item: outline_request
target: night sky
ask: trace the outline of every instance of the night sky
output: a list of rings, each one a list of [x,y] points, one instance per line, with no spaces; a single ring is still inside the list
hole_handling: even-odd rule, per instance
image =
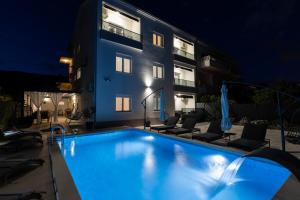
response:
[[[296,0],[243,0],[228,1],[218,0],[178,1],[144,0],[127,0],[146,11],[196,36],[201,40],[233,56],[240,64],[243,78],[249,81],[272,81],[280,79],[299,81],[300,67],[300,1]],[[15,0],[1,1],[0,14],[1,27],[0,36],[0,70],[14,70],[47,74],[61,74],[66,73],[66,68],[58,63],[59,56],[67,53],[67,48],[71,37],[80,0],[46,0],[42,1],[32,0],[23,1]]]

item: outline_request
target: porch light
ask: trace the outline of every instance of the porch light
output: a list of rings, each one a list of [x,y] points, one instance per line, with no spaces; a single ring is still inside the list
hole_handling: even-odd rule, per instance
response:
[[[73,64],[73,59],[69,57],[60,57],[59,63],[60,62],[62,64],[68,64],[70,66],[74,65]]]
[[[153,83],[152,77],[148,76],[146,76],[144,80],[145,85],[148,89],[149,88],[152,86],[152,81]]]
[[[51,101],[51,97],[48,95],[47,94],[44,98],[44,102],[50,102]]]

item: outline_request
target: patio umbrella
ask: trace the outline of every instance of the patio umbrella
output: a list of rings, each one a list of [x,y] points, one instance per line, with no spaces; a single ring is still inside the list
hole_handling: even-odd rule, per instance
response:
[[[228,92],[227,88],[225,84],[223,84],[221,90],[221,109],[222,113],[221,128],[224,131],[229,130],[232,126],[231,121],[230,123],[229,112],[229,107],[228,98],[227,94]]]
[[[160,119],[161,121],[165,121],[165,102],[164,91],[162,88],[160,91]]]

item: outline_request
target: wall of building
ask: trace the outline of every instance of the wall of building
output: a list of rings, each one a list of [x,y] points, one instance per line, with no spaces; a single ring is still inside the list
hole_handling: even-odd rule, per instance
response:
[[[83,2],[79,10],[76,22],[75,27],[72,44],[73,44],[73,50],[74,64],[73,68],[74,72],[79,66],[81,69],[81,78],[74,83],[76,89],[79,90],[81,98],[80,105],[82,111],[91,107],[95,107],[95,86],[94,77],[95,67],[97,64],[96,56],[97,52],[98,26],[98,2],[94,0],[87,0]]]
[[[145,96],[162,87],[164,88],[166,106],[165,110],[167,115],[173,115],[175,110],[182,108],[191,108],[195,107],[196,97],[199,92],[197,87],[201,86],[205,79],[205,73],[199,73],[201,70],[201,58],[207,54],[213,52],[207,46],[196,42],[196,38],[132,6],[121,1],[113,0],[109,0],[105,1],[108,5],[119,9],[130,16],[131,15],[140,19],[142,39],[141,43],[129,39],[114,33],[110,33],[108,29],[104,30],[100,30],[102,17],[102,5],[103,1],[91,0],[86,0],[81,7],[76,26],[73,42],[76,48],[80,43],[80,52],[75,57],[75,66],[82,67],[81,74],[81,79],[76,82],[80,89],[83,109],[91,106],[95,107],[96,113],[95,118],[96,122],[108,122],[115,121],[143,119],[144,110],[141,102]],[[173,47],[174,35],[190,42],[194,43],[195,55],[195,61],[187,58],[179,58],[173,54]],[[182,79],[188,80],[192,79],[192,73],[195,77],[196,87],[194,88],[184,86],[174,87],[174,63],[193,69],[193,72],[183,73]],[[132,61],[132,73],[129,74],[116,71],[116,54],[122,54],[130,57]],[[131,112],[115,112],[116,106],[115,98],[118,96],[127,96],[131,98]],[[152,77],[153,65],[158,63],[164,66],[164,79],[156,79]],[[164,36],[164,48],[157,47],[152,44],[152,35],[154,31]],[[148,110],[147,114],[149,118],[159,118],[159,112],[153,111],[152,96],[147,100],[147,106]],[[184,103],[181,98],[178,100],[174,97],[176,93],[184,93],[195,96]],[[213,84],[214,80],[210,76],[208,84]]]
[[[164,87],[166,106],[165,110],[168,115],[174,115],[174,99],[173,86],[174,72],[172,56],[172,45],[173,33],[169,28],[142,16],[135,12],[112,1],[108,3],[140,18],[141,22],[143,49],[141,50],[125,45],[120,44],[103,38],[98,40],[99,51],[98,56],[99,63],[97,69],[97,73],[96,100],[97,104],[96,117],[97,121],[111,121],[126,120],[143,119],[144,110],[141,102],[145,96],[158,89]],[[132,57],[132,74],[121,73],[115,70],[115,61],[117,53],[126,55]],[[129,96],[132,100],[132,108],[131,112],[115,112],[115,96]],[[164,48],[157,47],[152,45],[152,35],[153,31],[157,32],[164,35],[165,44]],[[156,79],[152,77],[153,63],[158,63],[164,65],[164,79]],[[147,102],[148,111],[147,112],[149,118],[159,118],[159,112],[153,110],[152,98],[149,98]]]

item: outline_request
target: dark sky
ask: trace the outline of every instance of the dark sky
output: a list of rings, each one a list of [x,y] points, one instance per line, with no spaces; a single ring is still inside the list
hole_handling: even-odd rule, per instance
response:
[[[1,1],[0,12],[0,69],[21,71],[48,74],[67,74],[66,66],[59,64],[59,57],[67,53],[67,49],[74,26],[74,22],[77,12],[79,4],[79,1],[69,0],[28,0],[24,1],[20,0],[7,0]]]
[[[296,0],[236,0],[232,1],[216,0],[200,0],[196,1],[190,0],[183,1],[141,0],[128,0],[128,1],[160,18],[193,34],[203,41],[230,54],[240,63],[243,77],[249,81],[264,81],[282,79],[299,81],[300,67],[300,1]],[[40,73],[62,74],[66,69],[58,64],[59,55],[65,54],[72,33],[77,10],[80,0],[30,0],[24,1],[10,0],[1,2],[0,13],[0,69],[13,70],[19,70]]]

